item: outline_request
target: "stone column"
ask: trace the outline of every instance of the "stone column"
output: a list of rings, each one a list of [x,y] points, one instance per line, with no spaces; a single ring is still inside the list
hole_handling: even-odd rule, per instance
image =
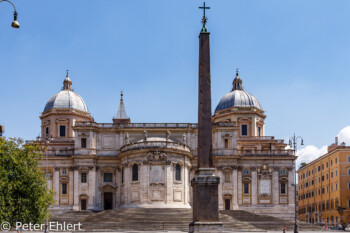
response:
[[[74,202],[73,198],[74,194],[74,186],[73,181],[74,177],[73,170],[74,172],[73,168],[69,168],[69,205],[72,206],[73,206]]]
[[[257,205],[257,195],[258,197],[257,188],[258,184],[257,179],[257,171],[255,170],[253,171],[252,172],[252,183],[251,181],[252,188],[251,186],[252,194],[252,206]]]
[[[295,189],[296,185],[292,186],[292,183],[293,185],[295,180],[294,178],[295,174],[295,170],[293,169],[289,171],[288,172],[288,196],[289,200],[288,201],[289,205],[293,205],[294,208],[295,200]]]
[[[239,205],[242,205],[242,172],[240,169],[238,172],[237,186],[238,202]]]
[[[140,171],[141,172],[140,181],[141,190],[140,191],[140,203],[142,204],[146,204],[148,203],[147,192],[148,181],[146,180],[148,179],[149,167],[149,166],[145,164],[141,166]]]
[[[54,205],[59,205],[59,181],[60,169],[57,167],[55,167],[53,175],[53,183],[54,199]]]
[[[232,198],[233,210],[237,210],[239,208],[238,205],[238,174],[237,169],[234,169],[233,172],[233,196]]]
[[[88,209],[90,210],[94,210],[95,206],[95,190],[96,174],[95,167],[91,166],[90,168],[89,166],[89,190]]]
[[[74,170],[74,195],[73,193],[74,199],[74,203],[73,210],[78,211],[80,210],[79,201],[79,174],[78,167],[75,167]]]
[[[173,201],[173,173],[174,167],[171,163],[171,165],[165,166],[163,166],[163,169],[165,170],[164,174],[165,172],[165,203],[172,203]]]
[[[279,205],[279,187],[278,172],[279,171],[275,170],[273,172],[273,178],[272,176],[273,181],[272,184],[273,182],[273,187],[272,191],[273,193],[273,204],[275,205]]]

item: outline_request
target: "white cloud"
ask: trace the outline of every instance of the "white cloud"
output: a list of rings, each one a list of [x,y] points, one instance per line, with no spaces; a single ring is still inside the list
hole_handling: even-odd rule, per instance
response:
[[[308,163],[327,153],[328,149],[328,145],[323,146],[319,148],[313,145],[308,145],[302,149],[297,151],[297,157],[298,155],[297,164],[297,168],[301,167],[300,166],[300,163],[304,162]],[[343,142],[344,142],[348,145],[350,145],[350,126],[347,126],[341,130],[338,135],[337,134],[339,144]]]
[[[345,126],[347,127],[343,128],[337,136],[338,138],[338,142],[340,143],[344,142],[348,145],[350,145],[350,126]]]

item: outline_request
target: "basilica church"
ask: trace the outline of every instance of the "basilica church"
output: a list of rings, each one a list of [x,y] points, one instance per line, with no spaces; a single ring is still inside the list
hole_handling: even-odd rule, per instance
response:
[[[131,208],[192,208],[192,192],[191,181],[195,174],[197,163],[197,137],[198,127],[197,123],[135,123],[129,118],[121,95],[118,112],[108,123],[98,123],[94,121],[82,97],[73,91],[71,78],[67,72],[61,91],[48,100],[41,115],[41,137],[35,142],[47,147],[46,156],[40,162],[40,167],[45,171],[50,188],[54,190],[54,203],[50,210],[54,213],[89,210],[99,211],[108,209]],[[213,162],[216,169],[215,174],[220,177],[219,194],[219,209],[232,210],[244,210],[260,214],[272,215],[285,218],[292,218],[295,212],[294,179],[294,163],[296,158],[292,150],[286,150],[284,141],[276,139],[272,136],[265,136],[265,115],[262,106],[256,97],[244,90],[243,81],[237,72],[230,91],[224,95],[218,104],[212,117],[212,146]]]

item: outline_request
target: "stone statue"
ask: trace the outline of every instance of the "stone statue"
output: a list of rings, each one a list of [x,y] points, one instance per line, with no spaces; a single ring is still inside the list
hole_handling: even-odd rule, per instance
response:
[[[129,135],[130,134],[126,133],[125,138],[125,144],[129,144],[130,143],[129,139]]]
[[[147,131],[145,129],[143,132],[143,140],[146,141],[147,141]]]
[[[168,129],[166,132],[166,140],[170,140],[170,137],[171,133]]]
[[[187,137],[185,132],[183,135],[183,143],[186,144],[187,144]]]

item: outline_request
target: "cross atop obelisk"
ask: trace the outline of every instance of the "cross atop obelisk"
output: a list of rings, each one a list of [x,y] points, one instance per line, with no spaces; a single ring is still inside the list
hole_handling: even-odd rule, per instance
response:
[[[206,13],[206,9],[208,9],[209,11],[210,7],[206,7],[205,3],[204,1],[203,6],[199,7],[199,9],[203,9],[203,13],[202,22],[203,25],[202,32],[207,32],[206,25],[206,23],[208,19],[206,16],[205,11]]]

